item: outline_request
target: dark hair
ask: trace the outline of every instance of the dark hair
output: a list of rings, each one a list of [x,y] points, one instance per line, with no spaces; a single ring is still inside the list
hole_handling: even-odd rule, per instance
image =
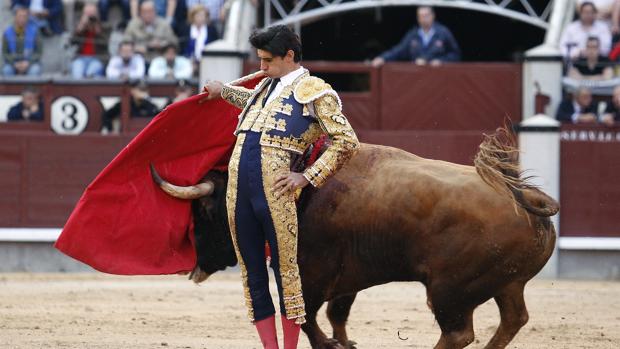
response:
[[[143,79],[136,79],[128,81],[131,88],[136,88],[141,90],[146,91],[148,90],[148,86],[145,80]]]
[[[597,45],[600,45],[600,41],[599,37],[595,36],[589,36],[586,41],[587,42],[593,41],[597,43]]]
[[[595,13],[596,11],[597,13],[597,9],[594,3],[590,1],[586,1],[582,3],[579,8],[579,12],[580,12],[587,6],[591,6]]]
[[[294,52],[294,62],[299,62],[302,58],[302,50],[301,41],[298,35],[287,26],[283,25],[278,25],[254,31],[251,35],[249,41],[254,48],[264,50],[275,56],[284,57],[290,49]]]
[[[124,40],[120,42],[118,46],[119,50],[122,46],[129,45],[133,48],[134,46],[134,42],[130,40]]]
[[[20,4],[16,4],[12,9],[12,10],[15,15],[17,12],[22,10],[29,11],[29,8],[24,6]]]
[[[21,93],[22,95],[27,94],[33,94],[38,95],[39,93],[38,89],[33,86],[29,85],[25,87],[24,88]]]

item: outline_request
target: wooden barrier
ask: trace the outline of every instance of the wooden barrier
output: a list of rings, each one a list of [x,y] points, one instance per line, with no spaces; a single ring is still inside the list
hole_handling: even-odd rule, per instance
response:
[[[507,114],[516,122],[520,119],[521,96],[518,88],[521,78],[519,64],[464,64],[422,68],[411,65],[394,64],[377,69],[361,63],[305,62],[304,66],[327,78],[340,91],[345,113],[356,129],[362,141],[398,147],[422,156],[471,165],[483,132],[489,132],[502,124]],[[63,225],[86,186],[123,147],[144,124],[133,124],[128,115],[128,87],[120,83],[83,84],[55,81],[45,81],[35,84],[42,90],[47,117],[43,123],[0,123],[0,216],[0,227],[58,227]],[[562,126],[561,159],[561,199],[562,211],[560,229],[562,236],[607,236],[620,237],[620,230],[616,224],[620,211],[620,182],[616,178],[620,172],[620,127],[578,126]],[[59,136],[50,130],[50,109],[54,101],[67,96],[77,98],[85,104],[89,114],[89,123],[81,135],[74,137]],[[123,133],[118,136],[103,136],[99,134],[102,96],[120,96],[124,101]],[[18,95],[27,83],[0,83],[0,95]],[[174,85],[170,83],[159,86],[151,83],[152,96],[172,96]],[[257,70],[249,62],[245,71]]]

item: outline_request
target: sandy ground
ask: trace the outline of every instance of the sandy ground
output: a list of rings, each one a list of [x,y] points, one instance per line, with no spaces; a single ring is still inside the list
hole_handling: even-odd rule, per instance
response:
[[[253,328],[246,319],[240,283],[237,272],[218,273],[201,286],[196,286],[181,276],[141,277],[122,277],[97,274],[0,274],[0,348],[244,348],[259,348],[259,342]],[[508,348],[620,348],[620,283],[571,281],[553,281],[535,280],[526,287],[526,298],[530,314],[530,320]],[[439,337],[439,329],[425,303],[425,291],[419,283],[393,283],[368,289],[360,294],[353,307],[349,325],[350,338],[357,341],[359,349],[382,348],[431,348]],[[498,312],[494,302],[488,302],[478,308],[475,314],[476,341],[469,347],[482,348],[492,335],[498,323]],[[320,324],[326,333],[332,332],[322,311]],[[310,348],[307,339],[302,335],[299,348]]]

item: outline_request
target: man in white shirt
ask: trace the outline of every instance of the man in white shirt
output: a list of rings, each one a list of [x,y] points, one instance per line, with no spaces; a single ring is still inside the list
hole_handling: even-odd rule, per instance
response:
[[[154,58],[149,67],[148,74],[149,78],[158,79],[191,79],[193,72],[193,64],[188,58],[177,55],[177,50],[176,45],[171,44],[166,46],[162,56]]]
[[[569,58],[576,58],[584,52],[588,37],[598,37],[600,42],[600,51],[601,55],[608,55],[611,47],[611,32],[609,26],[603,22],[596,19],[597,14],[597,10],[595,6],[592,2],[585,2],[580,5],[579,19],[568,25],[562,34],[560,41],[560,49],[564,57]]]
[[[144,77],[145,73],[145,63],[143,58],[141,55],[134,53],[134,44],[130,41],[122,41],[119,46],[119,54],[111,58],[106,69],[106,76],[111,79],[139,79]]]

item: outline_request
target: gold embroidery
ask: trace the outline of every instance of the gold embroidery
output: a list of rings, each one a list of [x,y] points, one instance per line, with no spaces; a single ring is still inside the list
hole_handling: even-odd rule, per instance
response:
[[[241,109],[243,109],[252,95],[253,91],[249,89],[243,87],[237,86],[224,85],[222,89],[221,94],[222,98],[231,104]]]
[[[276,197],[273,187],[279,174],[288,172],[290,168],[291,156],[287,150],[270,147],[261,147],[261,156],[263,183],[266,198],[275,230],[279,255],[279,272],[281,276],[283,297],[286,315],[287,319],[296,319],[296,323],[301,324],[305,323],[305,306],[302,294],[301,282],[297,260],[298,225],[294,193]]]
[[[285,104],[279,103],[279,105],[278,105],[273,108],[271,108],[275,111],[273,112],[280,113],[290,116],[292,115],[293,107],[293,105],[289,104]]]
[[[244,262],[241,256],[237,240],[235,217],[235,213],[237,198],[238,170],[241,153],[245,138],[245,133],[239,134],[239,135],[229,162],[229,175],[226,194],[226,202],[230,231],[238,262],[240,267],[242,280],[244,291],[245,302],[248,310],[248,316],[250,321],[254,321],[254,316],[253,307],[248,284],[248,279],[247,270]]]
[[[355,153],[359,147],[359,142],[352,128],[344,115],[342,115],[341,108],[337,98],[329,93],[318,98],[314,102],[314,108],[317,119],[323,130],[332,139],[332,144],[319,158],[314,164],[303,173],[304,177],[315,187],[320,187],[332,174],[343,166]]]
[[[318,139],[322,132],[320,128],[316,123],[312,123],[306,131],[298,138],[292,136],[284,137],[276,135],[272,135],[265,132],[261,133],[260,145],[270,147],[278,148],[290,151],[301,155],[306,150],[308,146]]]
[[[326,93],[331,93],[335,94],[331,86],[321,79],[317,77],[311,76],[307,76],[298,83],[294,90],[294,95],[296,100],[301,103],[304,104],[310,103]]]

